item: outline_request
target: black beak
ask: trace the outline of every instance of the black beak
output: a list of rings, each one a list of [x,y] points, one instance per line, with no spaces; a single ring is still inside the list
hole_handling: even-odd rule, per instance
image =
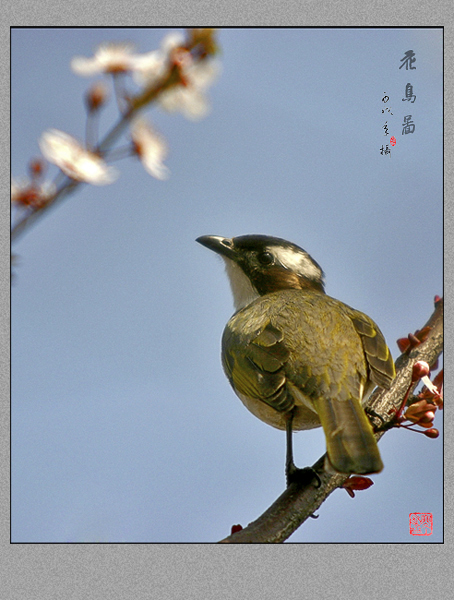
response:
[[[196,241],[211,250],[222,256],[230,259],[236,261],[238,260],[238,255],[235,249],[233,241],[231,238],[226,238],[219,236],[206,235],[208,236],[202,236],[197,238]]]

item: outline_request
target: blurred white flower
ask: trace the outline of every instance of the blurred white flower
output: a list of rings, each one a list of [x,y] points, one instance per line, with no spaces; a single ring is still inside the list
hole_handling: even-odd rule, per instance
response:
[[[48,161],[58,166],[66,175],[75,180],[82,181],[96,185],[103,185],[111,183],[118,177],[118,173],[116,169],[110,167],[97,155],[87,150],[73,137],[59,130],[51,129],[44,132],[41,137],[39,143],[40,148],[43,154]]]
[[[183,62],[181,69],[182,83],[163,91],[159,96],[158,101],[164,109],[170,112],[180,112],[189,119],[194,120],[200,119],[208,114],[210,107],[206,92],[208,88],[215,80],[219,71],[219,66],[217,62],[208,59],[198,62],[192,62],[192,56],[190,61]]]
[[[96,50],[93,57],[89,58],[77,56],[72,59],[71,64],[72,70],[77,74],[83,76],[90,76],[101,73],[109,73],[113,74],[131,72],[138,68],[144,69],[148,68],[152,68],[156,61],[153,51],[146,54],[133,54],[134,45],[127,43],[120,43],[108,42],[100,45]]]
[[[133,123],[131,127],[131,134],[134,146],[134,151],[139,157],[145,169],[155,178],[163,180],[168,178],[170,174],[169,169],[162,162],[168,154],[167,146],[164,139],[158,134],[154,130],[148,122],[142,118],[137,118]]]
[[[11,202],[14,203],[37,208],[47,203],[48,200],[53,197],[56,191],[56,187],[54,183],[49,181],[38,183],[34,180],[30,180],[29,178],[24,178],[19,181],[12,179],[11,182]]]
[[[142,59],[137,62],[133,73],[133,77],[136,83],[145,87],[150,87],[164,77],[168,70],[170,65],[170,55],[175,49],[183,46],[185,42],[185,38],[183,34],[176,32],[172,32],[163,38],[160,49],[144,55]]]
[[[171,65],[176,65],[179,71],[180,81],[160,93],[157,97],[157,103],[168,112],[182,112],[188,119],[196,120],[205,116],[209,110],[209,103],[205,93],[209,86],[214,82],[219,72],[219,63],[212,59],[207,59],[195,61],[190,52],[184,47],[185,39],[181,33],[171,33],[164,38],[160,49],[154,52],[154,61],[150,60],[138,64],[133,74],[135,81],[145,87],[151,87],[164,77]]]

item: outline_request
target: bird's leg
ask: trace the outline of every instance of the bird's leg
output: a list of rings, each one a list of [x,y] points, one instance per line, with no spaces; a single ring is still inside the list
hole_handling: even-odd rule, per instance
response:
[[[315,478],[317,481],[317,487],[321,485],[321,480],[315,471],[310,466],[302,469],[296,467],[293,458],[292,433],[292,426],[295,408],[293,408],[286,416],[286,464],[285,468],[287,487],[289,487],[292,483],[296,483],[299,485],[309,485]]]
[[[384,431],[387,429],[391,429],[393,425],[392,421],[387,424],[381,415],[380,415],[371,408],[369,407],[365,407],[365,412],[369,419],[372,425],[374,433]],[[380,421],[380,425],[377,426],[372,420],[372,418],[376,418]]]
[[[286,427],[286,465],[285,469],[286,475],[287,486],[290,484],[292,475],[298,470],[294,463],[293,458],[292,431],[292,426],[294,415],[294,408],[287,414]]]

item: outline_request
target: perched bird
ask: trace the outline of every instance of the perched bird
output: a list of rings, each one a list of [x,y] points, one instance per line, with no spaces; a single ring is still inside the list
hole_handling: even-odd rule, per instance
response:
[[[370,422],[362,406],[373,388],[377,386],[388,389],[395,375],[394,363],[381,331],[370,317],[325,294],[322,269],[304,249],[283,239],[262,235],[245,235],[237,237],[201,236],[196,241],[217,253],[224,259],[232,290],[236,312],[226,325],[222,339],[222,361],[225,372],[234,390],[245,405],[255,416],[272,426],[287,431],[287,452],[286,467],[287,483],[291,482],[300,469],[295,468],[292,452],[292,431],[323,427],[326,439],[328,466],[341,473],[369,474],[382,471],[383,465]]]

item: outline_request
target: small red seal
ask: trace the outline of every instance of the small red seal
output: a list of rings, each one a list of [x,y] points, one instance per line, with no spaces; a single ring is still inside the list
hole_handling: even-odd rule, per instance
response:
[[[433,518],[432,513],[410,513],[409,517],[410,533],[411,535],[420,536],[431,535],[433,528]]]
[[[396,139],[393,135],[390,139],[390,142],[392,146],[395,146],[396,144]]]

